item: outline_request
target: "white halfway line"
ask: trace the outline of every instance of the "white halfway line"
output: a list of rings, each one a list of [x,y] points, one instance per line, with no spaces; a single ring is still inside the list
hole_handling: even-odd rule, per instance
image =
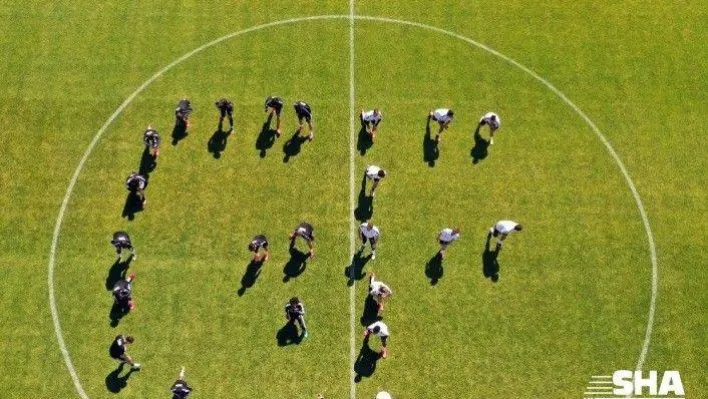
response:
[[[549,82],[525,66],[497,51],[462,35],[440,28],[416,22],[379,17],[353,15],[353,0],[350,0],[350,13],[346,15],[323,15],[294,18],[266,23],[232,33],[213,40],[181,56],[151,76],[127,97],[99,129],[86,149],[69,182],[56,219],[52,240],[48,265],[48,299],[58,344],[66,366],[70,374],[78,395],[83,399],[89,399],[82,386],[74,366],[64,338],[59,318],[54,287],[54,275],[57,249],[64,217],[74,188],[86,162],[99,140],[111,124],[130,104],[133,100],[158,78],[179,64],[206,49],[226,40],[249,33],[276,26],[316,20],[348,19],[350,23],[350,51],[353,55],[354,43],[353,29],[355,20],[364,20],[412,26],[437,32],[459,39],[500,58],[524,71],[552,91],[581,117],[600,140],[619,168],[632,194],[639,211],[647,236],[652,267],[651,295],[649,312],[643,345],[635,369],[642,370],[650,344],[656,308],[658,284],[658,264],[653,234],[639,193],[624,164],[609,142],[588,116],[563,93]],[[354,58],[350,56],[350,103],[353,103],[353,70]],[[351,171],[353,167],[352,144],[353,136],[350,129],[350,179],[354,179]],[[354,229],[350,229],[350,238],[354,233]],[[352,206],[353,197],[350,197],[350,209]],[[353,111],[350,107],[350,117]]]
[[[356,391],[355,372],[354,368],[356,360],[356,335],[355,331],[356,325],[355,315],[356,311],[356,282],[354,275],[353,259],[355,252],[355,237],[356,221],[354,216],[355,204],[355,154],[356,150],[354,138],[355,134],[355,46],[354,25],[355,21],[354,16],[354,4],[355,0],[350,0],[349,5],[349,99],[350,120],[349,139],[349,221],[350,255],[349,253],[350,265],[350,280],[352,283],[349,290],[350,314],[350,360],[349,369],[350,391],[350,399],[356,399]]]

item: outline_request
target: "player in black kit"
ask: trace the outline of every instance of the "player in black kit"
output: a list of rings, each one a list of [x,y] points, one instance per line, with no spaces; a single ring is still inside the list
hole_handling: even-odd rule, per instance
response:
[[[134,261],[137,257],[135,249],[128,234],[123,231],[118,231],[113,234],[113,239],[109,242],[115,247],[116,251],[117,261],[120,261],[122,257],[122,250],[127,248],[130,252]]]
[[[274,112],[276,116],[276,136],[280,138],[281,132],[281,120],[280,116],[284,104],[283,100],[279,97],[275,96],[269,96],[265,101],[264,108],[265,106],[265,112],[269,114],[269,118],[271,118]]]
[[[221,98],[221,99],[215,102],[215,105],[220,112],[219,127],[219,131],[223,131],[223,121],[225,117],[229,117],[228,118],[230,125],[229,133],[233,132],[234,128],[233,119],[233,111],[234,107],[232,102],[225,98]]]
[[[307,137],[308,140],[312,141],[314,137],[314,129],[312,119],[312,111],[310,105],[304,101],[298,101],[294,103],[294,108],[299,120],[299,126],[296,132],[300,133],[305,123],[307,123],[309,128],[310,133]]]
[[[250,251],[254,253],[253,262],[268,262],[270,255],[270,251],[269,251],[267,238],[263,235],[256,235],[250,243],[248,247]],[[264,251],[262,256],[260,253],[261,247]]]
[[[186,399],[193,390],[187,383],[184,379],[185,373],[185,369],[183,366],[177,379],[171,388],[171,392],[173,393],[173,399]]]

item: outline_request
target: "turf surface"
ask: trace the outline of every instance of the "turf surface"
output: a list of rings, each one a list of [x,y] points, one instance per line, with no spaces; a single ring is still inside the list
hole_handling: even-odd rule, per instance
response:
[[[313,397],[323,391],[330,397],[347,397],[350,389],[349,208],[349,21],[341,19],[282,25],[241,35],[205,50],[164,74],[134,100],[107,130],[83,169],[65,217],[56,263],[58,306],[67,343],[84,389],[90,397],[163,397],[182,364],[198,397]],[[373,219],[383,232],[377,259],[366,263],[396,292],[383,317],[392,330],[390,359],[356,364],[358,397],[369,397],[381,387],[400,397],[580,397],[590,376],[634,367],[643,341],[650,297],[650,267],[647,241],[636,207],[618,169],[590,129],[558,97],[518,69],[462,41],[422,29],[370,21],[355,22],[355,109],[381,106],[385,118],[375,145],[355,152],[355,196],[365,166],[375,162],[390,172],[373,203]],[[706,294],[699,289],[705,281],[705,144],[704,131],[705,77],[695,71],[696,60],[705,60],[705,7],[658,5],[635,10],[595,2],[573,6],[508,4],[501,6],[389,2],[382,6],[361,0],[356,13],[424,22],[469,36],[529,66],[568,95],[597,123],[626,163],[645,202],[657,242],[661,278],[655,330],[645,369],[679,369],[690,397],[703,397],[706,386]],[[331,1],[324,6],[240,4],[232,8],[189,2],[170,10],[146,1],[137,8],[118,2],[95,8],[67,4],[1,6],[9,34],[0,39],[9,61],[2,65],[3,95],[3,182],[2,252],[2,377],[10,397],[76,396],[56,344],[47,302],[46,268],[55,218],[68,181],[88,142],[115,108],[146,79],[179,56],[215,38],[263,23],[306,15],[347,14],[349,4]],[[108,240],[117,228],[129,231],[137,246],[135,296],[139,307],[112,327],[107,280],[113,259]],[[122,216],[125,196],[122,180],[141,163],[141,132],[151,122],[165,139],[147,191],[149,204],[131,220]],[[521,221],[527,228],[510,239],[498,257],[500,282],[485,278],[484,236],[489,225],[502,217]],[[282,306],[291,295],[300,295],[307,308],[311,337],[300,345],[279,346],[275,335],[283,325]],[[302,219],[315,224],[318,255],[295,277],[285,235]],[[130,352],[145,368],[120,385],[106,351],[112,338],[123,331],[138,338]],[[264,128],[263,97],[276,93],[285,98],[284,135],[269,148],[257,139]],[[213,100],[229,95],[236,105],[237,128],[217,156],[209,144],[218,122]],[[316,136],[314,142],[286,146],[296,122],[289,104],[296,99],[309,100],[315,112]],[[427,110],[445,105],[458,113],[435,153],[424,139]],[[273,256],[254,281],[248,281],[246,243],[260,231],[271,239]],[[492,109],[501,115],[503,125],[493,147],[476,144],[471,133],[479,116]],[[187,95],[196,107],[188,137],[172,146],[173,105]],[[451,247],[441,269],[430,266],[440,228],[460,225],[463,239]],[[355,283],[356,354],[361,348],[360,319],[367,286],[363,277]]]

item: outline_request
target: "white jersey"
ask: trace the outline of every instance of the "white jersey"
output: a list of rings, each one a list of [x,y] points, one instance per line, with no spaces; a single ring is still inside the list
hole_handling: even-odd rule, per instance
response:
[[[460,238],[460,234],[459,233],[455,233],[452,228],[446,228],[441,231],[439,236],[439,240],[448,243],[458,240]]]
[[[378,239],[378,238],[380,234],[379,230],[377,226],[372,226],[372,228],[368,230],[368,223],[362,223],[360,226],[360,231],[362,235],[369,239]]]
[[[433,114],[434,119],[439,122],[444,123],[450,122],[452,119],[452,117],[448,115],[449,109],[441,108],[440,109],[436,109]]]
[[[503,220],[498,222],[495,226],[495,230],[505,235],[515,231],[516,226],[518,226],[518,223],[508,220]]]
[[[383,169],[375,165],[371,165],[366,168],[366,169],[365,173],[367,178],[371,179],[372,180],[379,180],[382,178],[379,176],[379,172]]]
[[[382,119],[382,114],[380,111],[377,115],[372,109],[371,111],[363,112],[362,115],[362,119],[366,122],[372,123],[375,124],[379,123]]]
[[[501,123],[500,119],[498,115],[492,112],[488,112],[480,119],[480,123],[484,122],[490,126],[491,128],[495,130],[499,128]]]
[[[383,322],[379,321],[376,322],[368,326],[367,329],[373,333],[373,329],[376,327],[380,328],[379,332],[374,335],[376,335],[382,338],[390,336],[389,335],[388,327]]]
[[[377,297],[381,295],[382,290],[387,293],[388,296],[392,295],[392,290],[385,283],[378,281],[372,281],[370,284],[370,295],[374,297]]]
[[[375,399],[392,399],[392,396],[387,392],[383,391],[376,393]]]

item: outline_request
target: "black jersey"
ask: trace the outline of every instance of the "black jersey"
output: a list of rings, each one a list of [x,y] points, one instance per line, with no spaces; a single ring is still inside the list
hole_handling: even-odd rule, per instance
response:
[[[126,232],[122,231],[119,231],[114,233],[113,238],[111,241],[112,245],[118,248],[131,248],[132,244],[129,236]]]
[[[275,97],[269,96],[265,101],[264,105],[266,112],[269,107],[274,109],[278,112],[280,112],[284,104],[282,99],[279,97]]]
[[[304,316],[305,312],[304,305],[300,302],[294,305],[289,302],[285,306],[284,310],[287,318],[291,320],[297,319],[299,317]]]
[[[153,129],[147,129],[144,134],[143,140],[145,145],[150,148],[158,148],[160,143],[160,137],[157,131]]]
[[[297,115],[301,118],[307,118],[308,120],[312,118],[312,114],[311,107],[306,102],[302,101],[299,101],[294,104],[294,108]]]
[[[147,183],[145,177],[137,173],[132,173],[126,180],[125,186],[128,190],[133,192],[144,189]]]
[[[263,235],[258,235],[253,238],[253,239],[249,245],[250,250],[255,252],[256,251],[260,248],[268,249],[268,243],[267,238]]]
[[[219,110],[230,113],[233,112],[233,103],[227,99],[223,98],[214,103],[216,104],[215,105]]]
[[[114,358],[119,358],[125,354],[125,345],[126,341],[124,335],[118,335],[110,346],[109,351],[110,356]]]
[[[186,99],[182,99],[178,104],[178,105],[175,110],[175,116],[178,118],[182,119],[186,119],[192,111],[191,102]]]
[[[315,237],[314,236],[314,229],[312,225],[306,222],[301,222],[296,229],[296,233],[306,239],[312,241],[314,241]]]
[[[132,291],[132,285],[129,281],[125,280],[119,280],[115,285],[113,289],[113,295],[117,301],[125,301],[131,299]]]
[[[175,397],[181,399],[185,399],[191,393],[193,389],[187,385],[186,381],[180,379],[176,380],[171,389],[172,392]]]

